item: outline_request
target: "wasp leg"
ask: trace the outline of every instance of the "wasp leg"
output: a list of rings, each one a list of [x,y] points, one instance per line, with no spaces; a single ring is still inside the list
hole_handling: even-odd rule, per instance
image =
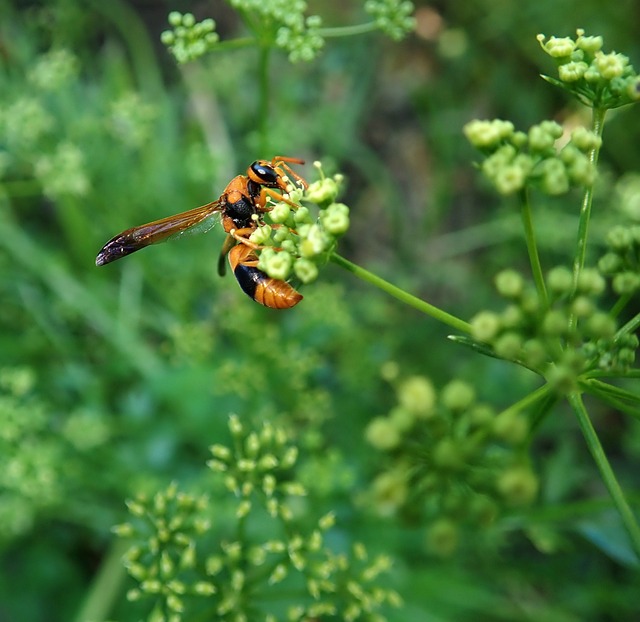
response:
[[[221,249],[218,261],[218,272],[219,276],[224,277],[226,273],[226,256],[237,242],[235,238],[232,235],[228,234],[227,235]]]
[[[280,168],[281,167],[306,189],[308,186],[308,182],[301,176],[292,169],[287,163],[288,162],[296,164],[304,164],[304,161],[300,159],[283,156],[275,156],[271,162],[272,166]]]

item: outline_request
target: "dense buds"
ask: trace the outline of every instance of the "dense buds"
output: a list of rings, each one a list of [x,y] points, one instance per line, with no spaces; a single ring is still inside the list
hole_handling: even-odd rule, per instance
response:
[[[489,406],[478,402],[473,386],[461,380],[451,380],[438,394],[428,377],[416,375],[401,379],[396,373],[388,374],[388,363],[381,372],[395,384],[397,403],[388,413],[373,418],[365,430],[365,439],[376,449],[386,453],[389,466],[371,483],[370,498],[380,514],[385,516],[402,512],[405,507],[422,514],[429,525],[426,531],[425,546],[428,551],[439,556],[451,555],[458,545],[465,526],[475,531],[479,525],[489,526],[501,507],[533,501],[537,487],[535,476],[510,481],[509,476],[519,463],[521,449],[527,441],[530,428],[529,421],[521,412],[509,409],[497,415]]]
[[[607,53],[602,51],[603,37],[585,36],[583,29],[578,29],[576,40],[569,37],[558,38],[553,36],[547,39],[542,33],[537,37],[543,50],[556,61],[558,68],[558,79],[543,75],[545,80],[568,91],[589,107],[604,109],[614,108],[640,100],[639,78],[626,56],[615,52]]]
[[[613,229],[608,238],[611,249],[599,262],[600,270],[585,268],[580,274],[574,290],[573,274],[569,268],[561,266],[551,269],[546,276],[546,289],[549,296],[548,307],[541,303],[531,285],[525,283],[521,275],[509,269],[497,274],[496,285],[498,292],[510,302],[503,312],[481,311],[471,319],[473,340],[490,345],[496,356],[521,363],[544,374],[558,390],[574,388],[579,376],[592,370],[604,370],[622,373],[634,362],[637,340],[633,335],[631,340],[616,336],[617,322],[610,314],[598,310],[598,299],[605,291],[606,281],[601,272],[613,275],[612,288],[618,294],[630,294],[640,289],[640,280],[637,276],[637,253],[633,244],[635,228],[620,228]],[[573,382],[557,382],[560,377],[564,379],[573,378]]]
[[[183,64],[194,60],[204,55],[215,47],[219,40],[219,36],[215,31],[216,24],[213,19],[208,18],[196,23],[195,17],[190,13],[182,14],[176,10],[169,14],[168,20],[173,29],[165,31],[161,34],[161,40],[169,49],[178,63]]]
[[[341,175],[326,178],[319,162],[315,162],[315,167],[319,172],[321,178],[305,188],[303,184],[291,185],[285,201],[275,203],[265,218],[268,224],[257,229],[250,237],[250,241],[260,245],[258,267],[270,277],[279,280],[285,280],[294,275],[303,283],[313,282],[318,276],[319,268],[326,264],[337,243],[338,238],[346,233],[350,225],[349,208],[344,204],[335,201],[343,179]],[[315,208],[300,203],[315,203]]]
[[[538,187],[548,195],[557,195],[565,193],[573,186],[588,186],[594,182],[595,168],[589,157],[589,152],[600,145],[600,138],[584,128],[572,132],[570,140],[560,150],[555,144],[563,134],[563,127],[552,121],[545,121],[533,126],[525,133],[516,131],[512,123],[495,118],[495,120],[473,120],[465,125],[464,132],[469,142],[486,156],[481,165],[482,172],[500,194],[511,195],[530,186]]]

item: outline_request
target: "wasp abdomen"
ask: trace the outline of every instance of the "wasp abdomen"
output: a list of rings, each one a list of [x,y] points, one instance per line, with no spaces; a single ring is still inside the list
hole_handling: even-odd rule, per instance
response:
[[[235,276],[241,288],[250,298],[267,307],[275,309],[284,309],[293,307],[304,297],[285,281],[273,279],[253,265],[246,264],[257,262],[257,257],[252,249],[242,244],[238,244],[229,251],[229,261]]]

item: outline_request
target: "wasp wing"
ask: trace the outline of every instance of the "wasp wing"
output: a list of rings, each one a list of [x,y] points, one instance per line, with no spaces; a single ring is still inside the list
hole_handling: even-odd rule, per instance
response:
[[[218,200],[185,212],[126,230],[114,237],[106,243],[96,257],[96,265],[101,266],[119,259],[150,245],[179,238],[185,235],[204,233],[210,230],[219,219],[218,214],[222,209],[222,202]]]

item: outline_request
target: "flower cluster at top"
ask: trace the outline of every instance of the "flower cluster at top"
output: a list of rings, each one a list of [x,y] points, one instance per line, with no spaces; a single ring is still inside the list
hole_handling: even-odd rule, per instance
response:
[[[576,38],[551,36],[548,40],[542,33],[537,37],[543,50],[557,62],[559,79],[543,76],[547,81],[568,91],[589,107],[604,109],[609,109],[640,101],[640,78],[631,65],[627,56],[614,52],[606,53],[602,51],[603,41],[602,36],[586,36],[583,29],[578,29]]]
[[[214,504],[205,496],[179,492],[175,483],[151,496],[141,495],[127,504],[133,519],[114,528],[116,534],[134,541],[124,558],[128,571],[139,584],[127,593],[130,600],[152,599],[164,612],[169,622],[198,619],[289,621],[294,622],[329,617],[347,621],[387,619],[379,612],[383,605],[399,606],[400,598],[394,591],[378,585],[379,576],[390,568],[391,562],[386,555],[370,558],[363,544],[354,543],[350,552],[335,553],[325,545],[325,533],[333,527],[336,518],[331,512],[317,519],[304,517],[306,506],[295,501],[307,491],[294,477],[298,453],[283,429],[266,423],[259,429],[251,429],[233,415],[228,423],[233,445],[212,445],[209,467],[221,479],[230,495],[218,494]],[[219,518],[223,527],[217,529],[212,518]]]
[[[415,27],[415,20],[412,16],[414,5],[408,0],[367,0],[364,9],[373,19],[371,23],[352,26],[324,29],[321,15],[306,15],[307,5],[306,0],[228,0],[229,4],[238,11],[247,27],[262,45],[266,42],[286,52],[291,62],[310,61],[317,57],[325,43],[325,36],[344,36],[357,32],[366,32],[379,29],[394,40],[400,40]],[[215,32],[215,22],[209,18],[197,23],[193,14],[174,11],[169,16],[169,22],[173,29],[162,33],[161,40],[171,51],[179,63],[185,63],[198,58],[218,45],[218,36]]]
[[[463,528],[469,527],[477,539],[478,529],[489,527],[504,507],[519,507],[535,501],[539,486],[538,480],[522,451],[529,435],[529,422],[523,413],[511,408],[497,414],[490,405],[478,401],[473,387],[462,380],[452,380],[438,392],[429,379],[420,375],[399,378],[398,364],[389,361],[382,369],[383,377],[395,386],[396,404],[385,414],[373,418],[366,430],[366,439],[373,447],[387,455],[387,466],[374,481],[369,494],[372,502],[381,514],[408,513],[415,520],[417,515],[428,524],[425,534],[424,547],[431,553],[443,556],[452,554],[458,545]]]
[[[573,186],[588,186],[592,184],[597,170],[589,157],[590,152],[600,146],[602,139],[589,130],[580,127],[573,130],[568,142],[559,150],[556,143],[564,134],[562,126],[553,121],[545,121],[531,127],[528,132],[516,131],[511,121],[496,120],[474,120],[464,125],[464,132],[469,142],[486,156],[480,167],[485,176],[500,194],[507,195],[521,191],[527,186],[536,186],[546,194],[557,195],[565,193]]]
[[[197,23],[193,14],[189,13],[182,14],[177,11],[172,11],[169,15],[168,20],[173,29],[161,32],[161,42],[168,47],[178,63],[183,64],[196,59],[204,55],[215,47],[219,40],[219,36],[215,31],[215,22],[211,17]]]
[[[325,177],[320,164],[317,161],[314,165],[320,173],[321,178],[305,188],[301,183],[291,184],[289,194],[285,197],[289,202],[282,201],[275,203],[265,218],[269,223],[257,228],[250,237],[250,241],[261,246],[258,268],[274,279],[285,280],[294,275],[304,284],[314,281],[318,275],[318,268],[327,262],[336,245],[338,238],[345,234],[349,227],[349,208],[344,204],[335,201],[342,181],[342,176]],[[302,201],[315,204],[319,208],[317,217],[314,216],[311,209],[305,205],[294,208],[291,203],[297,204]]]
[[[365,11],[374,17],[376,26],[391,38],[396,41],[401,39],[415,28],[415,18],[412,16],[414,9],[413,3],[407,0],[367,0],[365,3]]]

